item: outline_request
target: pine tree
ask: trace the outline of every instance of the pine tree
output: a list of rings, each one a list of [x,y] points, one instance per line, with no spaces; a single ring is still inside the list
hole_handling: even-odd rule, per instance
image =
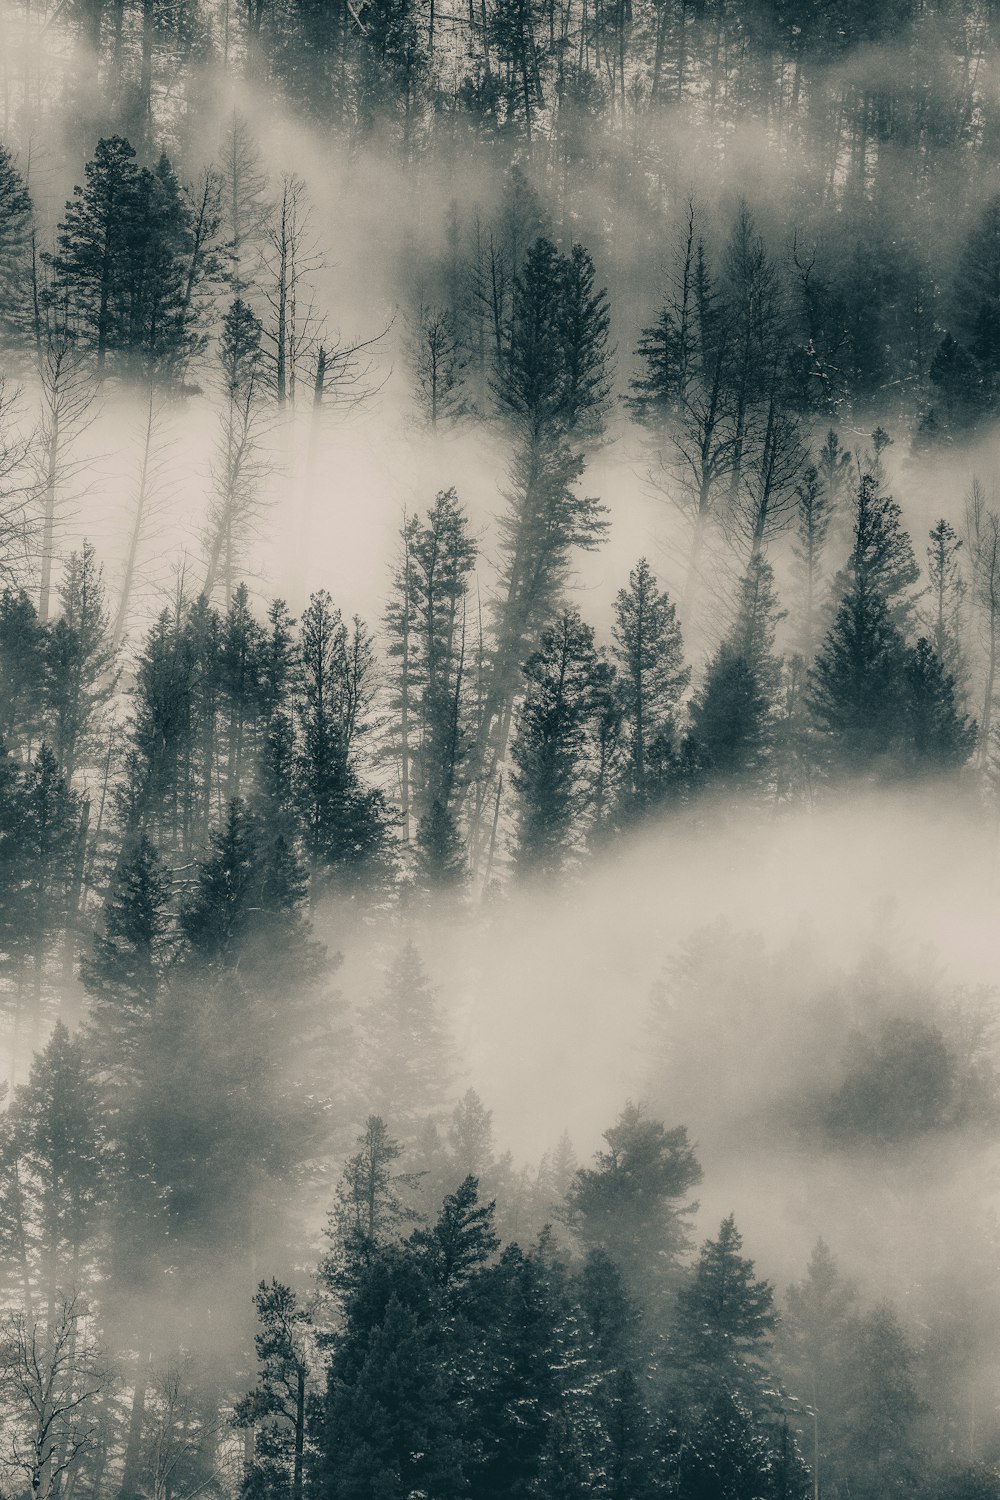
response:
[[[867,1500],[914,1487],[920,1466],[917,1420],[922,1409],[913,1384],[915,1353],[892,1305],[881,1304],[859,1322],[852,1335],[847,1371],[849,1402],[840,1436],[842,1473],[853,1494]]]
[[[963,611],[966,589],[959,555],[963,542],[947,521],[941,518],[930,532],[927,559],[929,586],[929,608],[925,613],[929,642],[945,671],[959,683],[963,682],[964,666],[962,646],[963,628]]]
[[[968,761],[976,744],[977,734],[976,725],[961,712],[955,682],[928,641],[920,637],[915,647],[907,652],[905,662],[905,679],[907,740],[906,755],[915,770],[923,774],[938,774],[956,770]]]
[[[609,313],[605,291],[594,291],[594,266],[585,249],[575,244],[569,256],[562,256],[550,241],[540,236],[527,251],[522,269],[515,279],[509,329],[493,388],[500,410],[532,444],[545,436],[550,443],[562,437],[584,437],[600,434],[608,397],[608,345]]]
[[[717,1238],[705,1241],[691,1276],[678,1292],[673,1324],[673,1343],[684,1381],[696,1402],[710,1401],[719,1392],[740,1396],[752,1404],[759,1401],[771,1336],[777,1322],[771,1284],[756,1277],[752,1260],[741,1255],[742,1241],[732,1214],[723,1221]]]
[[[296,793],[313,880],[356,893],[381,877],[385,869],[388,820],[381,792],[363,785],[357,766],[357,749],[367,732],[374,685],[374,658],[370,637],[357,617],[349,631],[327,593],[313,594],[302,618],[300,644],[303,687],[297,706],[301,732],[296,764]]]
[[[695,763],[698,778],[708,783],[722,781],[756,783],[767,773],[774,734],[774,712],[779,670],[773,651],[777,613],[771,566],[760,556],[752,558],[741,582],[734,624],[707,665],[704,681],[692,701],[689,758]]]
[[[21,1001],[30,994],[30,1013],[33,1035],[37,1040],[46,1003],[45,980],[58,943],[64,944],[70,927],[75,921],[87,805],[68,785],[49,746],[44,741],[23,776],[22,876],[34,910],[25,937],[24,961],[30,957],[31,979],[29,990],[27,970],[22,969]],[[15,1054],[21,1014],[20,1004],[15,1017]]]
[[[81,976],[89,996],[89,1026],[93,1053],[101,1072],[129,1075],[142,1033],[165,980],[170,954],[170,914],[171,880],[150,840],[142,833],[131,848],[122,853],[94,940],[93,951],[81,961]]]
[[[17,1089],[4,1122],[0,1177],[3,1227],[2,1258],[8,1287],[16,1286],[24,1308],[51,1330],[62,1302],[86,1290],[95,1272],[95,1254],[106,1185],[97,1091],[81,1041],[58,1022],[45,1047],[35,1058],[28,1081]]]
[[[398,761],[404,837],[408,840],[411,821],[416,821],[420,876],[430,887],[457,883],[464,865],[457,818],[469,748],[469,718],[465,704],[469,670],[466,660],[466,601],[477,549],[469,536],[468,519],[453,490],[439,493],[424,522],[417,515],[407,519],[402,530],[402,557],[386,618],[390,639],[388,654],[396,665],[391,702],[393,713],[391,747]]]
[[[221,581],[228,606],[262,507],[260,488],[264,470],[261,445],[265,416],[265,373],[262,349],[263,328],[251,306],[238,298],[231,303],[223,319],[218,348],[220,382],[223,405],[213,470],[213,492],[205,541],[206,569],[203,593],[210,599]]]
[[[876,478],[870,473],[863,476],[858,492],[852,554],[840,580],[841,600],[833,624],[819,652],[810,683],[810,705],[816,724],[826,737],[836,762],[849,771],[890,769],[904,733],[905,698],[903,691],[905,648],[902,634],[913,606],[910,591],[918,575],[908,536],[901,528],[899,506],[879,494]]]
[[[462,345],[456,334],[453,316],[448,310],[420,307],[412,337],[412,357],[416,401],[421,415],[432,431],[455,422],[465,411],[464,373],[467,361]]]
[[[691,674],[683,664],[683,643],[674,605],[660,589],[646,559],[641,559],[630,575],[628,589],[619,590],[615,606],[614,657],[618,668],[617,687],[623,710],[622,719],[628,763],[628,799],[638,809],[644,808],[672,754],[677,706]]]
[[[235,1405],[234,1425],[255,1430],[254,1459],[244,1478],[245,1496],[288,1496],[290,1500],[303,1500],[307,1436],[308,1350],[309,1317],[292,1289],[272,1278],[271,1283],[261,1282],[253,1298],[259,1325],[254,1339],[258,1369],[256,1386]]]
[[[412,942],[407,942],[387,969],[381,996],[369,1004],[363,1024],[368,1059],[366,1093],[371,1112],[391,1119],[404,1140],[412,1140],[422,1119],[439,1113],[449,1082],[449,1047],[435,992],[430,984],[419,953]]]
[[[799,1427],[815,1481],[822,1490],[825,1486],[836,1436],[842,1426],[845,1404],[849,1397],[845,1366],[850,1350],[857,1288],[840,1275],[835,1258],[821,1239],[813,1250],[805,1279],[788,1288],[777,1338],[783,1377],[793,1396],[802,1403]]]
[[[116,356],[123,374],[142,373],[147,379],[169,382],[179,379],[197,343],[192,283],[201,269],[195,259],[191,215],[166,156],[162,156],[155,170],[137,168],[134,149],[123,136],[101,138],[85,170],[85,185],[76,187],[59,229],[54,260],[55,296],[66,308],[69,328],[94,352],[98,369],[103,372],[109,356]]]
[[[515,768],[511,781],[519,799],[515,863],[520,872],[553,875],[562,869],[573,847],[575,829],[589,802],[586,773],[587,735],[608,670],[596,652],[593,632],[576,614],[566,613],[557,625],[543,632],[540,647],[525,665],[525,694],[511,751]]]
[[[323,1280],[336,1292],[349,1293],[357,1288],[359,1281],[381,1247],[395,1238],[403,1225],[412,1224],[417,1216],[409,1201],[415,1181],[411,1174],[395,1171],[394,1166],[403,1154],[403,1146],[391,1136],[382,1117],[371,1115],[356,1142],[359,1149],[346,1163],[337,1191],[335,1205],[330,1216],[328,1233],[333,1245],[322,1266]]]
[[[817,469],[811,466],[803,476],[797,488],[797,503],[792,546],[796,568],[797,614],[796,649],[805,664],[811,664],[816,649],[817,627],[821,614],[824,555],[834,514],[829,485],[822,483]]]
[[[11,751],[26,757],[42,726],[45,704],[45,656],[48,644],[46,632],[39,622],[34,606],[26,593],[4,590],[0,595],[0,741]]]
[[[603,1134],[608,1149],[597,1153],[594,1166],[577,1170],[566,1199],[566,1219],[588,1250],[603,1250],[620,1269],[630,1294],[659,1315],[663,1297],[676,1284],[680,1257],[688,1242],[683,1215],[691,1209],[681,1201],[703,1176],[683,1126],[668,1130],[659,1120],[645,1116],[639,1107],[628,1103],[616,1122]]]
[[[28,187],[10,150],[0,141],[0,342],[9,354],[27,342],[32,328],[32,309],[25,306],[24,287],[29,278],[33,207]]]
[[[70,782],[78,766],[91,764],[103,741],[103,712],[114,694],[117,683],[115,657],[110,641],[104,597],[103,573],[91,544],[85,541],[81,552],[70,555],[60,590],[61,612],[46,641],[45,695],[51,744],[61,772]]]

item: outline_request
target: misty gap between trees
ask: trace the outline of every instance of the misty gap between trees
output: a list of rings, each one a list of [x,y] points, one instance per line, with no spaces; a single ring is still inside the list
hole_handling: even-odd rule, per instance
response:
[[[0,0],[0,1045],[0,1500],[1000,1500],[1000,1002],[997,933],[1000,861],[1000,7],[985,0]]]

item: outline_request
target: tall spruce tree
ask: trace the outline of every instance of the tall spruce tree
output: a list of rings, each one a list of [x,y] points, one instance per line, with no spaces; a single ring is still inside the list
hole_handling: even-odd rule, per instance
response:
[[[814,721],[825,738],[835,764],[850,772],[890,769],[905,733],[904,634],[912,609],[912,587],[919,577],[910,542],[901,525],[899,505],[880,493],[876,476],[871,472],[863,475],[857,494],[852,552],[839,582],[841,598],[834,621],[818,653],[810,684],[810,700]]]
[[[669,770],[676,730],[675,714],[691,673],[683,664],[683,644],[675,608],[658,584],[646,559],[642,558],[630,574],[628,589],[619,590],[615,606],[614,659],[618,669],[617,689],[621,704],[627,768],[626,805],[640,811],[655,797]]]
[[[557,624],[543,633],[539,649],[525,665],[525,692],[512,749],[514,768],[512,783],[518,798],[518,821],[514,857],[519,872],[556,875],[564,866],[580,836],[580,818],[586,813],[589,797],[587,770],[588,736],[602,690],[606,689],[609,670],[596,651],[593,630],[574,613],[565,613]]]

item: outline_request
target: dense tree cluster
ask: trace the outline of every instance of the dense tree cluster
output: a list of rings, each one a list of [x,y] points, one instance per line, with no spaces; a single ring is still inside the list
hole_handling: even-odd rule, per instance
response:
[[[459,1500],[885,1500],[999,1500],[995,1338],[955,1273],[944,1294],[893,1267],[900,1299],[844,1276],[824,1242],[784,1297],[757,1270],[731,1214],[695,1248],[701,1160],[675,1100],[715,1086],[723,1037],[740,1047],[749,1078],[782,1074],[762,1013],[780,998],[783,1040],[813,1061],[808,1084],[745,1103],[738,1120],[855,1172],[921,1170],[956,1143],[995,1141],[1000,1097],[986,1002],[880,969],[816,976],[803,942],[768,957],[750,935],[717,928],[694,937],[663,982],[646,1050],[649,1106],[627,1103],[586,1166],[566,1136],[530,1169],[504,1151],[453,1037],[422,920],[486,926],[522,895],[570,903],[581,873],[651,829],[814,807],[860,787],[996,807],[999,785],[1000,509],[976,480],[962,513],[913,524],[906,466],[987,439],[1000,412],[1000,196],[995,192],[997,14],[975,0],[785,0],[246,0],[80,0],[0,9],[0,1008],[12,1078],[0,1121],[0,1491],[34,1500]],[[441,459],[442,477],[399,519],[396,553],[370,625],[321,590],[265,601],[253,575],[274,508],[309,534],[331,417],[374,401],[392,379],[383,414]],[[573,588],[580,555],[602,548],[617,498],[608,452],[664,504],[669,542],[582,599]],[[370,273],[398,314],[344,336],[325,204],[377,234],[384,172],[401,194]],[[195,525],[168,587],[154,588],[171,422],[210,436],[203,464],[182,466]],[[114,433],[130,467],[114,572],[90,542],[105,410],[139,412],[138,441]],[[496,470],[495,516],[470,508],[455,455],[476,452]]]

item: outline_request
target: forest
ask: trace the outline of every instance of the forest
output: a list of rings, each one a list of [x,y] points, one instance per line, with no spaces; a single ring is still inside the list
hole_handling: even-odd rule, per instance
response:
[[[1000,1500],[1000,1051],[996,925],[1000,871],[1000,6],[981,0],[0,0],[0,1500]]]

